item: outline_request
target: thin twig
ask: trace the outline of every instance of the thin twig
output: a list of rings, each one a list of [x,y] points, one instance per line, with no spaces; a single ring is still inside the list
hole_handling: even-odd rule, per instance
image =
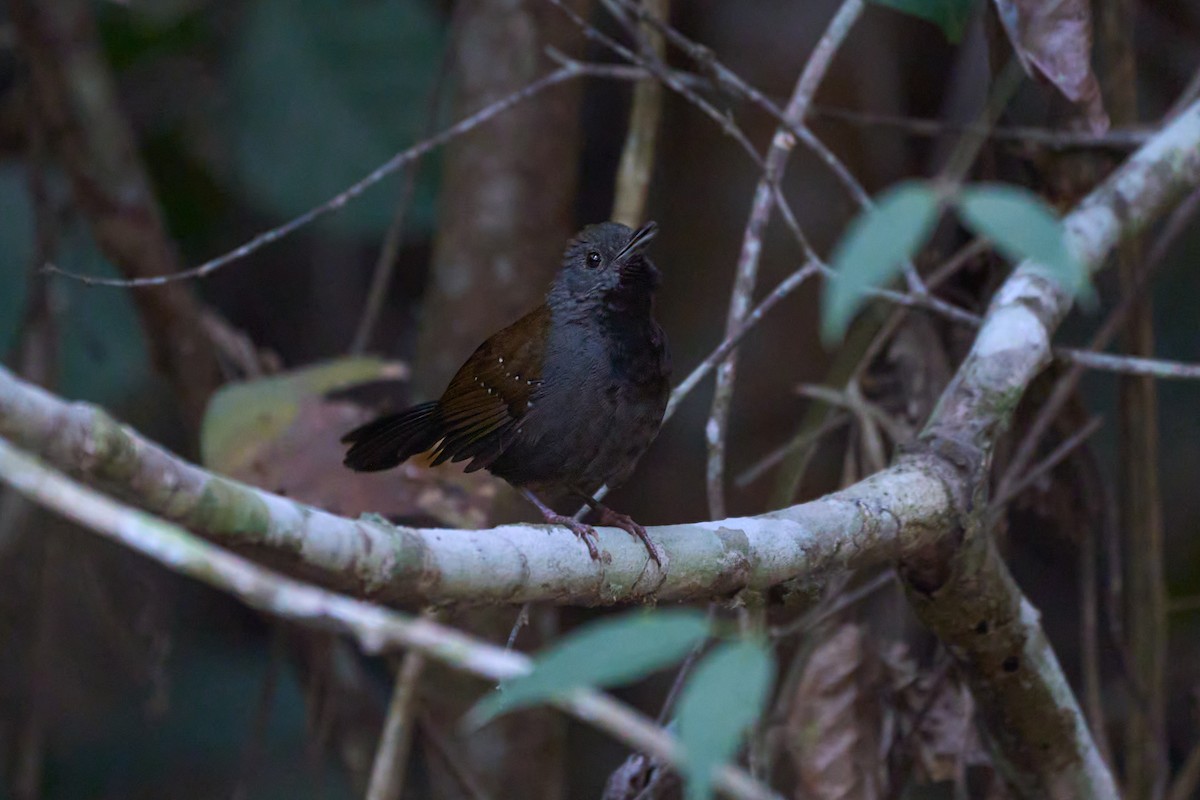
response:
[[[871,200],[865,190],[846,166],[803,122],[795,123],[788,119],[783,109],[773,100],[751,85],[715,57],[711,50],[693,41],[662,19],[649,16],[632,0],[615,0],[654,28],[699,65],[715,76],[718,85],[732,94],[746,100],[766,112],[822,160],[843,186],[851,197],[862,207],[869,207]]]
[[[1192,380],[1200,379],[1200,365],[1160,359],[1110,354],[1070,348],[1055,348],[1054,355],[1058,360],[1077,365],[1083,368],[1136,376],[1146,376],[1159,379]]]
[[[559,9],[591,40],[597,42],[631,63],[644,68],[710,118],[741,147],[760,169],[765,169],[764,159],[731,117],[721,112],[698,94],[680,74],[672,70],[659,60],[636,53],[593,26],[560,0],[547,0]],[[806,259],[815,260],[816,255],[798,223],[780,188],[775,184],[772,198],[784,221],[802,249]]]
[[[940,137],[947,133],[974,134],[993,140],[1041,146],[1054,149],[1087,148],[1107,148],[1119,150],[1132,150],[1142,145],[1153,133],[1153,129],[1145,126],[1110,130],[1102,134],[1095,134],[1088,131],[1057,130],[1023,126],[989,126],[977,123],[956,123],[933,119],[923,119],[818,105],[814,105],[811,112],[813,117],[835,120],[854,125],[897,129],[915,136],[928,137]]]
[[[841,391],[824,386],[813,384],[802,384],[796,388],[796,393],[804,397],[846,409],[859,420],[860,426],[865,426],[869,421],[877,424],[885,430],[894,443],[902,443],[912,436],[903,426],[876,405],[863,398],[856,382],[851,380],[846,391]]]
[[[852,590],[834,595],[832,601],[817,608],[786,625],[774,626],[769,629],[769,634],[772,639],[781,639],[809,631],[848,608],[871,596],[876,592],[895,582],[895,572],[891,569],[886,569]]]
[[[844,0],[815,48],[799,78],[783,115],[789,126],[779,128],[773,138],[745,228],[726,325],[727,338],[739,330],[750,308],[762,249],[762,237],[769,219],[775,193],[796,140],[789,127],[800,127],[815,94],[841,44],[864,8],[864,0]],[[734,350],[719,367],[712,405],[705,431],[708,448],[706,483],[710,517],[716,519],[726,516],[724,479],[728,421],[736,375],[737,354]]]
[[[116,501],[49,468],[0,437],[0,479],[39,504],[119,544],[139,552],[180,573],[199,580],[231,594],[256,609],[306,625],[353,635],[367,653],[379,653],[406,646],[459,669],[499,682],[530,673],[532,660],[426,619],[414,618],[279,574],[203,540],[177,526]],[[677,739],[631,708],[594,690],[579,689],[553,704],[635,747],[678,766],[686,756]],[[752,780],[745,772],[728,764],[714,772],[715,782],[733,797],[760,800],[780,800],[777,794]]]
[[[556,85],[590,73],[578,62],[566,62],[557,69],[472,114],[439,133],[397,154],[339,194],[279,226],[267,230],[235,249],[193,268],[165,275],[126,280],[101,278],[70,272],[51,265],[47,270],[93,285],[136,287],[160,285],[171,282],[202,277],[243,258],[328,214],[339,210],[375,184],[433,150],[474,129],[498,115]]]
[[[398,670],[383,729],[377,747],[366,796],[368,800],[399,800],[403,793],[413,734],[417,692],[426,661],[425,655],[420,650],[410,649],[405,655]],[[438,612],[433,609],[427,609],[421,613],[421,619],[438,622]]]
[[[802,431],[791,440],[771,451],[734,478],[736,487],[743,488],[751,484],[793,453],[807,448],[835,430],[846,424],[850,419],[849,414],[837,413],[829,416],[815,429]]]
[[[742,319],[738,328],[727,335],[719,345],[676,386],[671,395],[664,417],[664,422],[672,416],[680,404],[695,387],[723,360],[734,350],[748,332],[780,301],[796,290],[818,271],[816,265],[809,263],[794,272],[782,281],[749,313]]]
[[[700,642],[690,651],[678,669],[672,684],[665,698],[656,720],[657,724],[661,726],[666,725],[674,710],[675,704],[682,689],[684,682],[705,648],[707,642]],[[716,602],[709,602],[706,613],[706,624],[711,627],[716,616],[717,606]]]
[[[526,601],[521,607],[510,631],[505,647],[506,651],[511,651],[514,647],[517,638],[521,630],[530,623],[530,615],[531,603]]]

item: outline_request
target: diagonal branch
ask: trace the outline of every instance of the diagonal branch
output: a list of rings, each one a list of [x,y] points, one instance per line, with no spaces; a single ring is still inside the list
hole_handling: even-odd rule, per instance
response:
[[[324,590],[269,570],[198,539],[186,531],[117,502],[46,467],[0,438],[0,480],[43,506],[175,570],[234,595],[252,607],[278,617],[352,636],[370,654],[406,647],[476,675],[498,682],[529,673],[533,660],[432,621],[428,616],[415,619],[385,608]],[[555,704],[576,717],[676,766],[687,756],[677,739],[647,718],[613,698],[591,689],[577,689]],[[731,796],[743,800],[782,800],[739,768],[727,765],[714,771],[715,783]]]

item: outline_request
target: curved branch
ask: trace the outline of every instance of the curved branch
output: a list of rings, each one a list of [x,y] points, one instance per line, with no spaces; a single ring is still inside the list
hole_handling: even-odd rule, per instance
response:
[[[1049,338],[1071,303],[1029,264],[1018,269],[996,296],[971,353],[948,388],[924,437],[926,449],[842,492],[765,515],[651,529],[670,560],[663,574],[646,564],[645,549],[618,530],[601,529],[601,543],[610,558],[594,564],[573,536],[538,525],[510,525],[483,531],[400,528],[367,519],[350,520],[205,472],[121,427],[96,408],[64,402],[0,369],[0,434],[89,481],[113,487],[144,508],[229,545],[260,551],[341,589],[394,601],[487,603],[544,600],[577,605],[722,596],[745,588],[760,589],[791,580],[818,582],[829,573],[919,553],[950,530],[978,481],[978,469],[1029,381],[1050,357]],[[1066,220],[1075,246],[1085,262],[1097,267],[1122,234],[1144,226],[1183,191],[1200,183],[1200,106],[1195,104],[1139,151]]]
[[[892,560],[906,547],[920,547],[948,523],[949,497],[938,479],[912,465],[898,466],[846,490],[814,502],[755,517],[650,528],[668,560],[663,573],[648,562],[645,547],[618,529],[599,528],[600,543],[609,558],[597,565],[576,537],[548,526],[516,524],[485,530],[424,529],[392,526],[381,519],[347,519],[209,472],[146,440],[92,405],[68,403],[23,381],[0,366],[0,435],[86,482],[112,489],[137,506],[229,546],[258,553],[339,590],[392,602],[473,604],[536,601],[591,605],[636,601],[721,597],[745,588],[763,589],[800,576],[820,577],[830,572]]]

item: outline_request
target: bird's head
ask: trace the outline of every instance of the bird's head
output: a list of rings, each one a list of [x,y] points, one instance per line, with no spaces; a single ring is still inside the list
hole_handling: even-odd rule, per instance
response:
[[[598,299],[627,294],[643,294],[648,297],[658,286],[661,274],[644,253],[644,248],[657,232],[657,223],[648,222],[636,230],[614,221],[587,226],[568,245],[564,254],[562,266],[552,290],[552,295],[561,294],[577,300],[594,297]]]

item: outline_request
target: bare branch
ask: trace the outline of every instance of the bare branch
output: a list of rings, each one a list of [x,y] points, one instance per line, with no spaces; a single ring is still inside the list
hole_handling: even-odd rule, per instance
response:
[[[604,563],[593,562],[576,536],[547,526],[518,524],[477,531],[394,527],[376,519],[349,520],[208,472],[182,460],[113,421],[102,410],[83,404],[70,404],[20,380],[0,366],[0,435],[94,485],[120,488],[122,495],[144,509],[234,548],[273,551],[294,568],[342,591],[393,602],[486,604],[535,600],[590,605],[653,599],[718,598],[746,587],[765,588],[799,576],[817,576],[893,559],[904,542],[925,543],[932,527],[940,527],[948,499],[939,478],[908,467],[891,470],[823,500],[756,517],[649,528],[651,535],[670,560],[665,571],[648,570],[646,548],[618,529],[598,528],[599,540],[607,555]]]
[[[440,133],[397,154],[341,193],[281,225],[267,230],[235,249],[195,267],[170,274],[124,280],[98,278],[51,267],[50,271],[93,285],[141,287],[161,285],[177,281],[203,277],[247,256],[328,214],[337,211],[383,179],[450,141],[476,128],[513,107],[552,87],[587,74],[586,70],[577,62],[567,62],[552,72],[461,120]]]
[[[1167,360],[1130,356],[1116,355],[1069,348],[1055,348],[1054,354],[1057,359],[1089,369],[1161,379],[1180,379],[1193,380],[1200,379],[1200,365]]]

